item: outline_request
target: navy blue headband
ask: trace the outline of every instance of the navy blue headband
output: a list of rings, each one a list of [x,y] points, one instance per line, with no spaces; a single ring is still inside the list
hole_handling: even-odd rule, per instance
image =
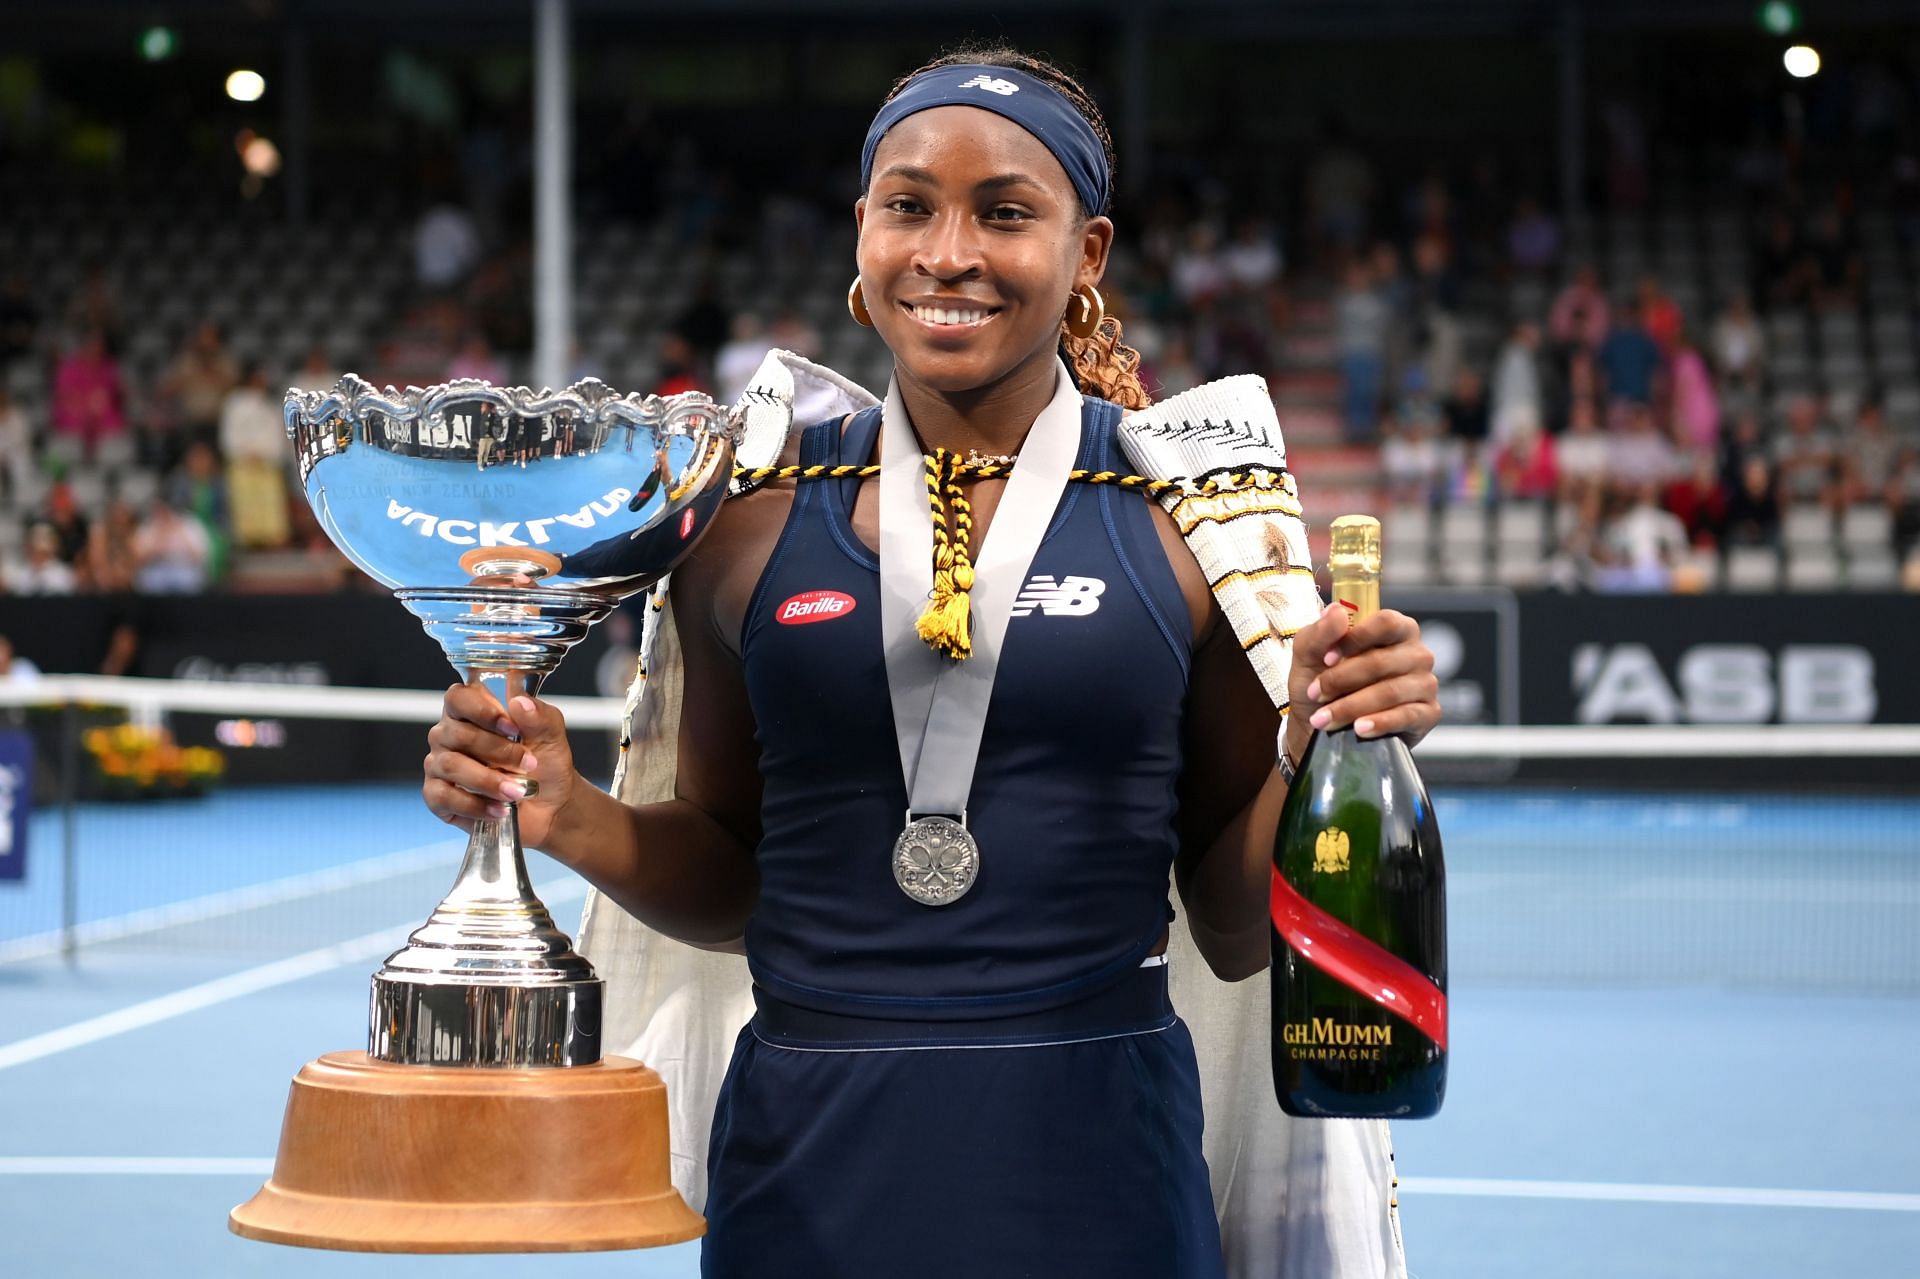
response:
[[[1031,133],[1059,160],[1085,208],[1096,215],[1105,212],[1111,194],[1111,175],[1103,146],[1084,117],[1055,90],[1034,77],[1006,67],[972,64],[937,67],[915,77],[879,110],[868,130],[863,147],[861,177],[863,191],[871,182],[874,154],[882,137],[901,120],[920,111],[947,105],[973,106],[1001,115]]]

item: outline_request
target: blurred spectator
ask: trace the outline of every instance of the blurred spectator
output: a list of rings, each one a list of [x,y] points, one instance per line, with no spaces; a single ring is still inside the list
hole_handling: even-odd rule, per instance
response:
[[[112,282],[104,266],[95,261],[88,263],[81,281],[69,303],[66,314],[66,324],[69,329],[83,332],[96,330],[102,333],[110,347],[117,347],[124,333],[122,314]]]
[[[789,351],[807,358],[816,358],[820,350],[820,338],[818,332],[800,313],[787,307],[777,314],[769,331],[770,345],[776,348]]]
[[[720,402],[730,405],[736,404],[773,346],[758,315],[748,312],[742,312],[734,318],[731,338],[721,348],[715,361],[715,381]]]
[[[1607,296],[1600,286],[1597,273],[1591,265],[1581,265],[1555,298],[1549,313],[1549,336],[1555,344],[1564,347],[1580,346],[1597,355],[1610,333],[1611,309]]]
[[[1920,445],[1909,443],[1903,450],[1887,489],[1887,500],[1894,509],[1896,545],[1901,554],[1911,556],[1916,548],[1920,548]]]
[[[25,413],[13,400],[2,372],[0,375],[0,477],[5,477],[7,498],[17,506],[36,489],[35,435]]]
[[[1727,545],[1774,545],[1779,534],[1780,514],[1773,474],[1765,457],[1752,453],[1742,462],[1737,485],[1728,496],[1723,539]]]
[[[510,376],[505,366],[495,354],[484,331],[475,328],[468,331],[448,366],[445,377],[449,380],[462,379],[477,379],[499,387],[509,384]]]
[[[8,588],[14,595],[68,595],[74,593],[78,585],[78,573],[59,555],[60,537],[51,525],[36,522],[29,530],[25,544],[25,560],[19,567],[9,574]]]
[[[1247,217],[1241,221],[1232,240],[1220,253],[1220,262],[1229,286],[1242,293],[1259,295],[1279,282],[1284,263],[1275,232],[1269,222],[1257,217]]]
[[[18,654],[9,638],[0,634],[0,683],[17,685],[36,683],[41,677],[42,671],[33,661]]]
[[[1344,387],[1344,418],[1350,438],[1368,440],[1374,434],[1383,386],[1392,314],[1386,299],[1376,290],[1369,263],[1357,256],[1347,268],[1344,285],[1335,299],[1335,326]]]
[[[1567,431],[1558,438],[1555,448],[1560,500],[1577,508],[1597,504],[1605,490],[1610,472],[1610,450],[1607,438],[1601,431],[1597,412],[1590,398],[1573,402]]]
[[[426,209],[416,224],[413,239],[416,281],[430,294],[445,294],[458,290],[479,263],[483,247],[477,223],[467,211],[451,203],[440,202]]]
[[[1814,220],[1809,238],[1809,271],[1819,305],[1833,309],[1852,309],[1858,306],[1862,267],[1861,258],[1838,207],[1830,204],[1822,208]]]
[[[1611,435],[1609,447],[1609,477],[1615,488],[1622,493],[1635,493],[1649,485],[1656,493],[1677,471],[1675,452],[1667,438],[1657,429],[1653,413],[1649,406],[1636,404],[1626,408],[1621,426]]]
[[[1529,274],[1544,274],[1558,259],[1560,248],[1560,229],[1558,224],[1541,206],[1537,198],[1526,196],[1520,200],[1508,231],[1507,250],[1509,262],[1516,271]]]
[[[660,334],[660,372],[653,390],[654,395],[668,396],[702,388],[695,365],[693,347],[681,333],[670,330]]]
[[[81,510],[69,483],[63,479],[54,482],[48,490],[43,510],[37,521],[50,528],[56,536],[56,554],[63,563],[75,566],[84,552],[88,539],[88,520]]]
[[[196,441],[188,449],[181,463],[168,478],[165,502],[155,503],[184,522],[200,525],[203,550],[196,570],[203,581],[217,581],[224,576],[230,542],[230,522],[225,481],[219,457],[211,445],[204,441]],[[147,562],[146,556],[138,556],[144,573]],[[152,521],[151,511],[143,529]],[[163,531],[171,528],[170,524],[162,523]]]
[[[1758,415],[1750,410],[1734,416],[1724,438],[1720,452],[1720,476],[1723,488],[1730,493],[1739,487],[1747,458],[1758,456],[1771,469],[1772,449]]]
[[[309,350],[300,367],[293,377],[293,384],[302,390],[319,391],[331,390],[343,375],[324,345],[316,345]]]
[[[1641,324],[1662,352],[1671,352],[1679,338],[1684,324],[1684,318],[1677,304],[1665,290],[1658,277],[1648,274],[1641,277],[1637,283],[1636,296]]]
[[[1496,444],[1504,444],[1515,424],[1524,419],[1532,422],[1536,431],[1544,420],[1545,412],[1540,355],[1540,330],[1531,320],[1523,320],[1514,326],[1497,359],[1490,396],[1491,438]]]
[[[268,397],[265,372],[255,362],[244,369],[241,383],[226,398],[220,421],[220,451],[226,462],[227,493],[234,541],[245,548],[279,548],[290,539],[286,473],[289,450],[280,403]]]
[[[1721,415],[1720,402],[1711,373],[1705,359],[1683,329],[1675,338],[1670,357],[1671,403],[1674,433],[1678,445],[1684,449],[1705,451],[1711,455],[1718,449]]]
[[[1497,485],[1502,498],[1532,501],[1552,500],[1558,491],[1559,477],[1553,440],[1543,430],[1538,412],[1524,408],[1516,408],[1508,413],[1506,438],[1495,453],[1494,465]]]
[[[1155,398],[1163,399],[1199,385],[1205,380],[1202,372],[1192,358],[1187,339],[1183,336],[1176,335],[1170,339],[1153,366],[1156,388]]]
[[[222,331],[213,321],[200,323],[159,384],[158,391],[171,402],[174,439],[158,441],[152,462],[164,468],[172,465],[194,440],[212,440],[217,436],[219,417],[227,395],[239,381],[240,369],[225,347]]]
[[[710,270],[702,272],[690,302],[677,318],[672,327],[689,345],[694,376],[704,379],[706,370],[711,370],[719,349],[731,334],[731,313],[719,297],[717,285]]]
[[[1666,591],[1672,586],[1673,568],[1688,549],[1687,532],[1679,519],[1656,503],[1657,486],[1649,482],[1630,486],[1628,502],[1606,524],[1602,533],[1600,563],[1595,582],[1598,589],[1617,592]]]
[[[1766,360],[1766,339],[1744,291],[1736,291],[1713,325],[1710,344],[1713,367],[1723,381],[1744,386],[1757,386],[1763,374]]]
[[[1218,246],[1218,233],[1210,222],[1201,219],[1190,226],[1183,244],[1173,257],[1170,267],[1170,277],[1175,296],[1190,310],[1203,311],[1211,307],[1228,286],[1229,280]]]
[[[1598,368],[1609,401],[1644,405],[1651,404],[1654,380],[1660,365],[1660,349],[1646,327],[1637,302],[1620,316],[1598,352]]]
[[[1810,395],[1798,395],[1788,404],[1787,431],[1775,441],[1773,461],[1782,504],[1831,503],[1834,492],[1835,448],[1833,438],[1824,427],[1819,403]]]
[[[1844,505],[1885,500],[1894,505],[1889,495],[1893,480],[1899,471],[1902,451],[1898,441],[1888,429],[1882,407],[1876,400],[1862,401],[1851,427],[1842,438],[1839,449],[1839,483],[1838,504]]]
[[[137,671],[141,636],[133,622],[124,619],[115,622],[109,634],[106,650],[98,669],[99,674],[116,676],[131,675]]]
[[[60,360],[55,372],[52,396],[51,421],[54,434],[78,437],[89,456],[101,439],[123,433],[127,427],[124,386],[118,364],[108,351],[104,335],[98,330],[92,330]]]
[[[103,517],[92,527],[87,550],[87,564],[93,589],[105,593],[122,593],[133,589],[137,566],[134,538],[139,526],[139,517],[133,506],[123,498],[114,498]]]
[[[1397,504],[1427,504],[1435,495],[1445,468],[1442,451],[1436,437],[1438,423],[1432,411],[1409,413],[1384,419],[1381,449],[1381,464],[1387,484],[1388,500]]]
[[[135,588],[144,593],[194,593],[204,590],[210,581],[213,547],[202,521],[176,510],[164,500],[155,500],[133,537],[136,565]]]
[[[1456,372],[1450,393],[1442,403],[1442,410],[1447,422],[1447,433],[1451,439],[1469,447],[1476,446],[1488,437],[1490,426],[1490,414],[1482,378],[1478,371],[1470,367],[1463,366]]]
[[[1322,121],[1322,144],[1309,169],[1306,182],[1306,205],[1316,251],[1332,255],[1327,265],[1337,268],[1347,255],[1355,251],[1367,234],[1369,213],[1375,190],[1375,174],[1369,162],[1350,145],[1344,122],[1333,116]]]
[[[1681,522],[1691,543],[1697,546],[1716,546],[1723,534],[1727,518],[1727,494],[1720,481],[1718,462],[1714,452],[1702,450],[1694,453],[1688,476],[1670,483],[1664,496],[1664,504]]]
[[[10,273],[0,285],[0,378],[16,362],[28,356],[33,351],[39,314],[32,301],[26,278],[18,273]]]

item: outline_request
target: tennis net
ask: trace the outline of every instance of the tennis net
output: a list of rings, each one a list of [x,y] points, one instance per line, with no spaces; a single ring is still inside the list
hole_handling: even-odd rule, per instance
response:
[[[1437,804],[1449,871],[1450,969],[1454,983],[1707,985],[1915,992],[1920,979],[1920,727],[1441,727],[1415,753]],[[463,838],[426,812],[417,789],[426,729],[438,715],[439,693],[60,677],[0,694],[32,758],[38,781],[11,790],[34,801],[21,846],[0,857],[19,877],[0,877],[0,964],[104,947],[281,953],[424,917],[454,878]],[[557,698],[575,732],[576,757],[611,772],[621,708],[615,699]],[[564,927],[573,926],[579,883],[536,855],[529,864]]]

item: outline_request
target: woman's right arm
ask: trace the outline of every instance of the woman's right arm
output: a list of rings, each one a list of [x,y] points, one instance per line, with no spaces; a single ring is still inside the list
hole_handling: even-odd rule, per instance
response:
[[[430,734],[423,793],[430,810],[457,826],[502,817],[524,776],[538,780],[539,795],[518,802],[522,840],[578,872],[625,909],[653,928],[698,946],[724,946],[740,937],[757,898],[758,880],[753,854],[759,838],[760,782],[754,727],[738,658],[722,643],[711,606],[729,563],[725,521],[673,575],[685,679],[674,799],[629,806],[583,779],[574,765],[559,710],[520,696],[504,711],[484,689],[459,684],[448,690],[441,719]]]

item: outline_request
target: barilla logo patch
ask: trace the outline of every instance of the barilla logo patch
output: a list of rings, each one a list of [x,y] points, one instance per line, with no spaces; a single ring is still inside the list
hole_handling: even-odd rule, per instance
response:
[[[1019,92],[1020,88],[1017,84],[1001,78],[979,75],[959,85],[961,89],[978,88],[1003,96],[1010,96]]]
[[[679,525],[678,535],[681,540],[686,540],[694,531],[696,520],[696,512],[690,508],[683,512]]]
[[[850,614],[857,607],[854,598],[841,592],[826,590],[814,590],[793,596],[779,606],[776,612],[776,620],[782,625],[799,625],[831,620]]]

